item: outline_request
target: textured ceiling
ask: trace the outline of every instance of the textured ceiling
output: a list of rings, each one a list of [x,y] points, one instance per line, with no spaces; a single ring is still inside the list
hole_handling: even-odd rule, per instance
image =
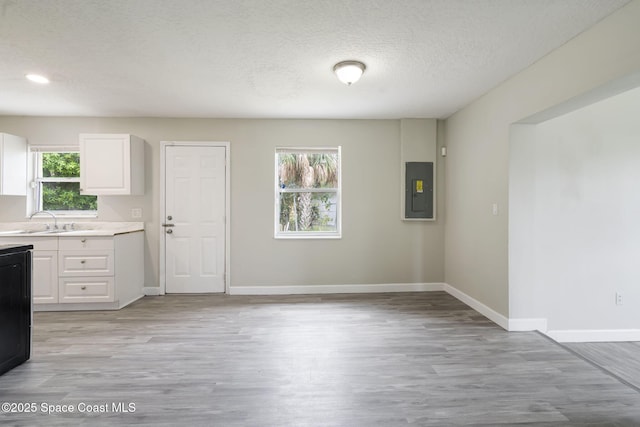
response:
[[[628,0],[135,0],[0,0],[0,115],[196,117],[307,118],[359,118],[446,117],[624,5]],[[331,71],[337,61],[359,59],[368,65],[362,80],[350,87],[340,84]],[[41,72],[53,80],[49,86],[38,86],[23,79],[26,72]]]

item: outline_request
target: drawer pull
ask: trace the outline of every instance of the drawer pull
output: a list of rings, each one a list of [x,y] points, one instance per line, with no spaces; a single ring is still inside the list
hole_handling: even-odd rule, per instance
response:
[[[86,243],[86,238],[82,238],[84,239],[81,239],[81,243]]]
[[[86,286],[81,286],[81,290],[86,290]]]
[[[86,260],[81,260],[80,262],[81,264],[85,264],[86,262]]]

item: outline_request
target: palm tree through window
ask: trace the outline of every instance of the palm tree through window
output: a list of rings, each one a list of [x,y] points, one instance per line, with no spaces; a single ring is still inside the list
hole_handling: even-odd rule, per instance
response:
[[[341,221],[340,190],[341,186],[340,167],[340,147],[333,148],[277,148],[276,153],[276,237],[340,237],[341,229]]]

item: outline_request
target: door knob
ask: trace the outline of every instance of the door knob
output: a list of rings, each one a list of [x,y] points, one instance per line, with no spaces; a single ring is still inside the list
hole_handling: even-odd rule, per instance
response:
[[[173,232],[173,230],[171,229],[167,229],[166,232],[168,234],[172,234]]]

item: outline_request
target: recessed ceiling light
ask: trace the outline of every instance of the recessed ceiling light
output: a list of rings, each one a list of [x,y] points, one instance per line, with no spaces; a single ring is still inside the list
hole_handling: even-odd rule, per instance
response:
[[[33,82],[41,84],[47,84],[50,82],[48,78],[42,75],[30,73],[25,76],[27,79]]]

